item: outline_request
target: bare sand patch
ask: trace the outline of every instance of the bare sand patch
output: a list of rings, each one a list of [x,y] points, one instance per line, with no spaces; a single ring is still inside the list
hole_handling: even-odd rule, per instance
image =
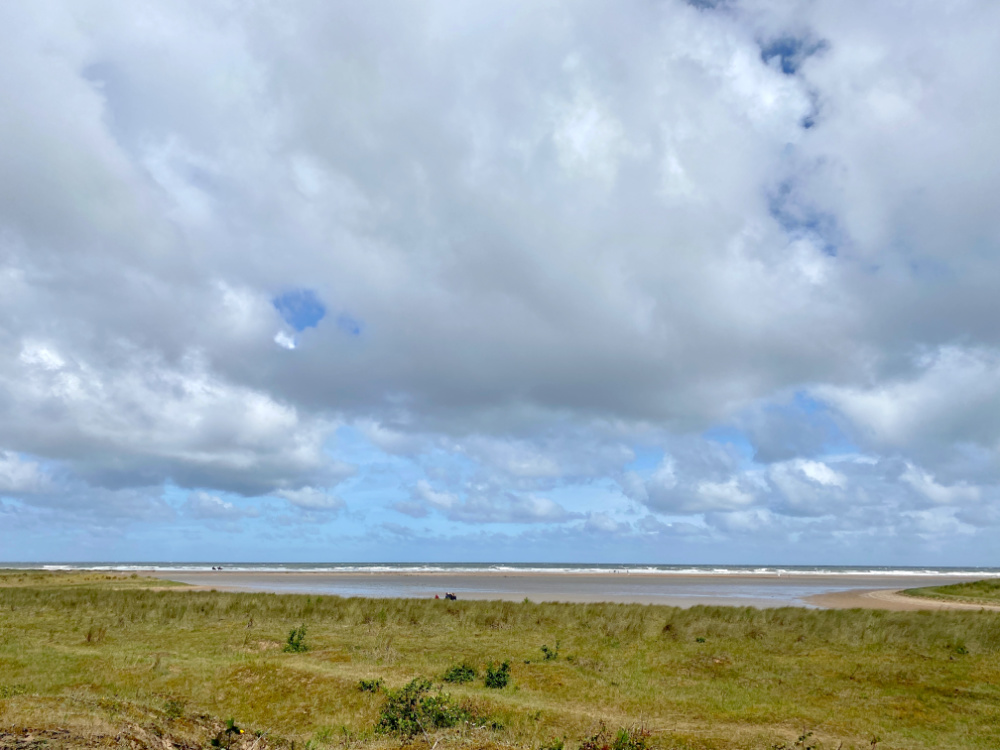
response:
[[[857,589],[845,591],[824,593],[806,597],[808,602],[822,608],[835,609],[851,609],[855,608],[878,609],[899,611],[936,610],[991,610],[1000,611],[1000,606],[987,605],[914,597],[902,594],[900,589]]]

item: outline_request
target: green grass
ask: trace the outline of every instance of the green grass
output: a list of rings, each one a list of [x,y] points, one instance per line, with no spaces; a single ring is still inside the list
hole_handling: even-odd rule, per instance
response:
[[[574,750],[595,737],[641,737],[654,748],[791,748],[800,736],[813,748],[888,748],[995,748],[1000,746],[1000,613],[973,611],[904,612],[623,605],[355,599],[310,596],[163,590],[162,582],[87,574],[0,573],[0,748],[6,735],[57,738],[113,738],[125,731],[137,747],[163,747],[160,737],[205,747],[213,736],[238,747],[263,732],[267,747],[356,748],[397,747],[412,740],[376,730],[389,696],[418,678],[433,680],[432,692],[476,720],[417,734],[411,743],[442,747],[554,747],[561,741]],[[457,663],[483,668],[504,661],[511,662],[510,685],[488,690],[482,680],[442,685],[439,678]],[[307,652],[283,653],[290,629],[305,625]],[[386,691],[359,691],[360,680],[384,680]],[[545,659],[540,646],[559,641],[559,659]],[[231,717],[246,735],[226,734],[224,721]]]
[[[910,596],[935,599],[939,600],[995,606],[1000,605],[1000,579],[988,579],[972,582],[904,590],[900,593]]]

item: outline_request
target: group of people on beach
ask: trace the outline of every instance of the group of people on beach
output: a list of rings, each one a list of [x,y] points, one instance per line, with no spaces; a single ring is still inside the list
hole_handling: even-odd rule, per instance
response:
[[[457,600],[456,594],[450,592],[446,592],[444,596],[445,600]],[[440,599],[440,596],[436,594],[434,599]]]

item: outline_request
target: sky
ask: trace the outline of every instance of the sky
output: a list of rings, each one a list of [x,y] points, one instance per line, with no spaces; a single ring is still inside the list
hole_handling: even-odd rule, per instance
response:
[[[36,0],[0,8],[0,561],[457,561],[917,565],[1000,565],[1000,137],[1000,4],[992,0],[717,0],[420,0],[255,2]]]

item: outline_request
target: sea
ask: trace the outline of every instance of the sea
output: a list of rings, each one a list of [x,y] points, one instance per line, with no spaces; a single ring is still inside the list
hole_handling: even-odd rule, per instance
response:
[[[577,564],[559,563],[250,563],[210,562],[152,562],[0,563],[0,567],[25,569],[141,572],[184,583],[223,589],[381,598],[434,598],[451,592],[460,598],[547,601],[662,603],[679,606],[714,604],[767,607],[784,606],[812,606],[810,596],[849,590],[909,588],[1000,577],[1000,567],[817,566]]]
[[[906,577],[910,576],[951,578],[956,577],[1000,577],[1000,567],[856,566],[835,565],[827,566],[785,565],[780,566],[742,565],[711,565],[599,563],[546,563],[390,562],[141,562],[105,562],[0,562],[0,567],[15,569],[119,571],[197,572],[212,571],[219,567],[235,572],[400,573],[445,573],[508,572],[566,574],[648,574],[705,575],[740,575],[881,576]]]

